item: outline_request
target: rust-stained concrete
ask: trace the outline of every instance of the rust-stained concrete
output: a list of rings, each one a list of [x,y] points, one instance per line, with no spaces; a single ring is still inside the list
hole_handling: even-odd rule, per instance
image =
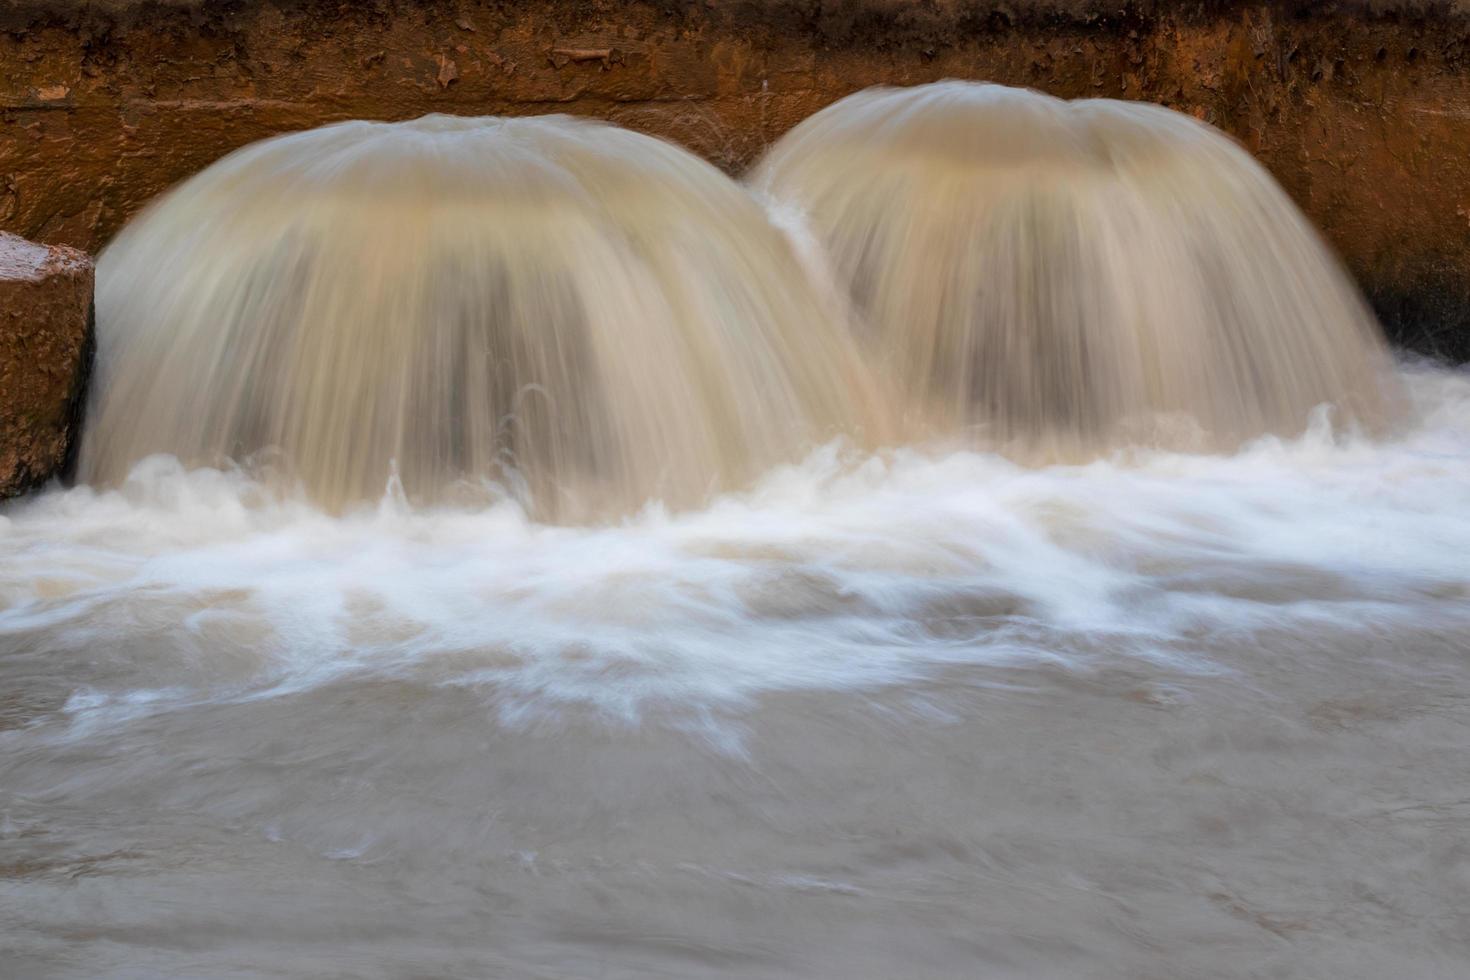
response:
[[[1200,116],[1236,135],[1273,171],[1343,255],[1397,338],[1425,350],[1470,357],[1470,14],[1465,3],[1352,2],[1012,0],[745,0],[481,3],[446,0],[364,3],[257,0],[205,4],[0,0],[0,227],[43,241],[96,249],[152,196],[235,147],[272,134],[354,117],[400,119],[432,111],[472,114],[567,112],[591,115],[678,140],[736,173],[792,124],[846,93],[870,85],[965,77],[1031,86],[1066,97],[1097,96],[1152,100]]]
[[[0,232],[0,498],[16,494],[55,475],[65,467],[81,407],[92,348],[90,315],[93,285],[92,261],[78,249],[40,245]]]

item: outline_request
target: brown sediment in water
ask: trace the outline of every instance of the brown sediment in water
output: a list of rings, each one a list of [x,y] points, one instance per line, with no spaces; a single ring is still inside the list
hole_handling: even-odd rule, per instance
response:
[[[1265,432],[1300,434],[1317,406],[1331,403],[1342,419],[1375,425],[1394,413],[1391,371],[1371,316],[1347,276],[1268,173],[1222,133],[1194,118],[1153,105],[1105,99],[1063,101],[1025,89],[952,81],[908,88],[875,88],[848,97],[806,120],[777,142],[751,175],[751,184],[805,222],[840,289],[851,298],[858,337],[911,400],[948,431],[968,427],[982,440],[1028,459],[1084,458],[1111,444],[1233,447]]]
[[[263,473],[277,463],[319,503],[333,509],[373,500],[399,484],[414,503],[464,497],[466,478],[494,496],[509,489],[540,517],[572,521],[626,515],[653,499],[676,509],[699,504],[841,436],[867,448],[934,439],[998,449],[1026,462],[1089,459],[1123,445],[1231,450],[1262,434],[1301,435],[1320,404],[1370,428],[1391,417],[1396,385],[1374,323],[1351,282],[1267,172],[1208,124],[1158,106],[1112,100],[1064,101],[1024,89],[954,81],[860,92],[811,117],[780,140],[751,176],[754,195],[685,149],[626,129],[564,115],[518,118],[433,115],[405,123],[346,122],[267,140],[231,154],[160,198],[107,246],[98,263],[99,368],[79,468],[88,483],[117,486],[143,457],[164,452],[190,465],[233,459]]]
[[[732,172],[743,168],[780,134],[835,99],[874,84],[913,84],[954,77],[1029,86],[1066,98],[1091,96],[1154,101],[1207,120],[1238,138],[1277,178],[1343,257],[1397,340],[1447,355],[1470,355],[1470,205],[1463,192],[1470,183],[1470,27],[1465,4],[1222,0],[1212,3],[1146,2],[903,3],[867,0],[817,6],[780,0],[610,3],[536,2],[512,6],[443,0],[359,5],[253,0],[227,4],[23,1],[0,8],[0,175],[0,226],[34,239],[98,249],[151,197],[238,147],[273,134],[351,118],[404,119],[430,112],[521,115],[560,111],[606,118],[628,127],[677,140]]]
[[[548,518],[577,520],[626,513],[653,499],[688,507],[712,491],[737,487],[837,436],[882,438],[886,408],[836,305],[811,288],[792,246],[753,198],[711,165],[674,145],[613,126],[564,116],[512,119],[436,115],[405,123],[345,123],[269,140],[233,154],[160,199],[103,251],[98,272],[99,364],[78,474],[90,483],[117,484],[145,455],[168,452],[191,464],[246,459],[267,447],[317,502],[333,508],[381,498],[393,474],[414,502],[475,491],[460,480],[497,480]]]

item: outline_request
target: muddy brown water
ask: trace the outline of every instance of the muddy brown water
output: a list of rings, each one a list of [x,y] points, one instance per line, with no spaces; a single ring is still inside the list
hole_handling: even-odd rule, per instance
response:
[[[1320,427],[1298,441],[1265,440],[1231,456],[1136,454],[1083,466],[1027,469],[979,453],[820,454],[704,511],[565,530],[528,523],[514,509],[415,511],[394,500],[337,518],[270,494],[243,477],[152,460],[117,491],[61,490],[4,506],[0,571],[0,922],[6,977],[1184,977],[1457,978],[1470,962],[1470,841],[1465,754],[1470,741],[1470,378],[1440,369],[1404,369],[1416,422],[1398,437],[1372,441]]]

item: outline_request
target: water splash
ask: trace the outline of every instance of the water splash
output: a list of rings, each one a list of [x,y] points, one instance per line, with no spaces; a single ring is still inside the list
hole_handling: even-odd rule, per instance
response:
[[[330,508],[379,497],[395,470],[409,498],[422,501],[478,489],[476,479],[518,493],[540,516],[573,520],[624,512],[653,497],[681,506],[743,482],[835,435],[877,431],[865,370],[840,323],[809,288],[786,240],[745,192],[711,166],[673,145],[607,125],[564,117],[513,119],[431,116],[403,124],[348,122],[245,147],[180,186],[128,227],[101,256],[98,268],[99,371],[79,468],[83,479],[115,485],[141,457],[164,451],[192,465],[261,453]]]
[[[334,517],[302,497],[279,496],[238,470],[186,469],[169,456],[145,459],[116,490],[77,487],[10,502],[0,513],[0,662],[14,679],[21,714],[74,719],[78,738],[98,727],[187,705],[276,699],[360,679],[478,691],[503,721],[547,717],[590,704],[605,718],[721,713],[770,691],[870,689],[907,682],[946,665],[1052,664],[1062,671],[1140,662],[1192,674],[1217,669],[1205,647],[1222,638],[1280,631],[1304,640],[1337,623],[1355,630],[1464,629],[1470,580],[1463,557],[1470,544],[1470,375],[1415,367],[1403,374],[1417,401],[1410,430],[1397,439],[1371,440],[1319,424],[1295,441],[1265,437],[1230,455],[1127,451],[1080,466],[1024,467],[994,454],[904,449],[868,455],[829,446],[701,509],[672,514],[652,507],[612,527],[556,527],[530,520],[518,506],[409,508],[387,494],[380,507]]]
[[[1158,442],[1177,447],[1229,446],[1264,432],[1300,434],[1314,406],[1331,402],[1347,419],[1382,419],[1393,399],[1375,323],[1335,260],[1272,178],[1228,137],[1194,119],[1154,105],[1106,100],[1066,101],[1016,88],[954,81],[903,89],[871,89],[846,98],[802,123],[776,144],[752,174],[752,183],[784,206],[802,211],[838,282],[851,296],[871,350],[942,432],[973,425],[992,444],[1031,457],[1064,457],[1126,442]]]

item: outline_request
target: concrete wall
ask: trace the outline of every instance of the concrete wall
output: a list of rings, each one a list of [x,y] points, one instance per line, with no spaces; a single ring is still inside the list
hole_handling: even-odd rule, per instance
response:
[[[1155,101],[1195,114],[1233,133],[1273,171],[1343,255],[1397,338],[1421,349],[1470,358],[1470,14],[1465,3],[1402,2],[1296,3],[1249,0],[1198,2],[926,0],[685,0],[477,2],[447,0],[353,3],[276,0],[155,3],[0,0],[0,228],[42,241],[96,249],[153,195],[236,147],[271,134],[353,117],[399,119],[434,111],[468,114],[574,113],[598,116],[682,142],[734,173],[795,122],[852,90],[879,83],[910,84],[953,76],[1027,85],[1066,97],[1101,96]]]
[[[92,359],[92,323],[93,265],[84,253],[62,246],[43,246],[0,232],[0,499],[20,493],[66,471],[73,453]]]

